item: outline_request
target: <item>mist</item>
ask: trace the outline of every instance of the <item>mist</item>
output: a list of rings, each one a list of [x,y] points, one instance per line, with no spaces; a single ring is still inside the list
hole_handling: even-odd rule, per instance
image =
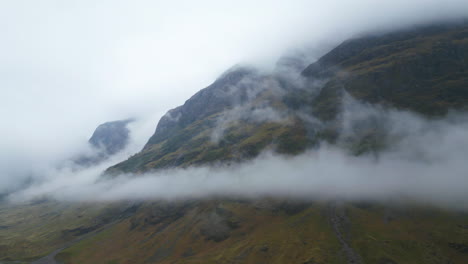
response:
[[[438,190],[460,189],[463,184],[455,185],[457,179],[465,183],[459,172],[466,168],[460,160],[466,156],[463,134],[465,120],[447,121],[429,121],[409,113],[387,115],[390,123],[399,118],[418,121],[414,131],[425,131],[429,127],[434,128],[434,135],[414,136],[414,132],[398,130],[398,122],[393,126],[395,138],[404,138],[411,147],[404,151],[397,144],[376,160],[374,156],[355,158],[340,150],[326,146],[294,158],[288,158],[266,153],[254,161],[236,168],[227,167],[182,169],[158,172],[133,178],[126,174],[109,181],[97,181],[103,170],[140,150],[152,134],[160,117],[170,109],[180,105],[194,93],[208,85],[227,69],[236,64],[249,64],[268,72],[282,55],[300,52],[308,65],[340,42],[350,37],[371,32],[379,33],[425,23],[460,19],[468,15],[468,6],[464,0],[371,1],[367,0],[341,1],[237,1],[233,3],[214,1],[74,1],[68,2],[49,0],[39,2],[20,0],[0,2],[0,29],[2,36],[0,47],[0,90],[0,117],[3,123],[0,133],[0,193],[11,192],[10,199],[16,201],[34,199],[43,195],[63,200],[169,199],[229,194],[248,197],[275,193],[286,196],[311,197],[328,188],[326,195],[338,194],[353,199],[369,196],[371,191],[364,188],[373,182],[363,183],[374,175],[396,174],[391,183],[374,182],[381,194],[371,197],[376,199],[395,192],[401,187],[403,195],[420,192],[419,199],[435,199],[438,204],[467,198],[456,192],[441,192],[447,196],[429,195]],[[89,150],[86,142],[98,124],[103,122],[136,117],[137,122],[131,124],[131,143],[125,151],[98,166],[79,170],[57,166],[72,157]],[[436,182],[436,168],[447,168],[443,175],[449,177],[445,183]],[[428,147],[438,135],[449,142],[434,149]],[[246,109],[226,114],[228,120],[237,118]],[[387,169],[394,163],[399,168],[408,168],[407,172]],[[367,112],[374,116],[385,110],[373,108]],[[269,120],[283,120],[283,116],[272,113]],[[423,175],[428,175],[426,184],[416,184]],[[415,179],[410,185],[396,179]],[[349,179],[351,187],[345,191],[345,179]],[[326,186],[338,182],[336,189]],[[424,153],[424,159],[414,153]],[[214,138],[222,136],[222,130]],[[258,116],[267,116],[262,111]],[[416,159],[410,163],[408,157]]]
[[[98,166],[79,171],[66,170],[48,171],[49,177],[41,184],[37,184],[9,195],[8,199],[12,202],[23,202],[44,198],[70,202],[97,201],[103,202],[129,200],[165,200],[198,199],[220,197],[251,199],[270,197],[289,198],[309,201],[314,200],[339,200],[428,205],[467,211],[468,197],[466,191],[468,184],[466,156],[468,158],[468,113],[451,113],[443,118],[429,120],[410,112],[387,109],[372,105],[361,103],[350,98],[344,98],[343,138],[349,136],[349,124],[373,117],[377,117],[385,123],[392,145],[377,156],[370,153],[366,155],[356,156],[339,147],[322,144],[320,148],[312,149],[298,156],[287,156],[265,152],[255,159],[238,164],[169,169],[135,175],[131,174],[123,174],[110,178],[102,178],[101,172],[108,166],[112,165],[119,157]]]

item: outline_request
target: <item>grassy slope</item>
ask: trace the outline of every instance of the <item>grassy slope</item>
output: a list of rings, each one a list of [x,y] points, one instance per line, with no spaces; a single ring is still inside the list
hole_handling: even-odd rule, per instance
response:
[[[455,213],[441,210],[422,208],[395,209],[390,213],[387,208],[378,207],[374,208],[363,208],[349,207],[352,226],[351,233],[354,238],[353,245],[368,263],[378,263],[379,259],[391,259],[397,263],[466,263],[468,259],[468,252],[466,246],[468,242],[468,230],[466,224],[468,217],[466,213]],[[455,249],[454,244],[465,244],[465,250]]]
[[[468,60],[468,23],[453,27],[431,27],[412,31],[392,33],[388,35],[354,40],[345,42],[304,70],[303,74],[311,78],[330,78],[329,82],[324,88],[321,95],[315,100],[315,113],[324,119],[332,119],[339,110],[341,96],[338,91],[344,89],[354,97],[367,102],[384,104],[398,108],[415,111],[427,115],[443,115],[450,109],[467,109],[468,101],[468,68],[466,64]]]
[[[302,205],[298,208],[285,206],[280,203],[245,203],[230,201],[206,201],[184,210],[182,216],[151,222],[147,219],[152,206],[141,210],[134,219],[122,222],[97,236],[79,243],[59,254],[59,258],[66,263],[112,263],[116,264],[133,263],[347,263],[330,222],[327,204],[314,204]],[[344,210],[350,219],[348,239],[355,250],[362,256],[364,263],[467,263],[468,254],[450,247],[448,243],[468,244],[467,215],[460,216],[456,213],[424,208],[412,208],[364,207],[347,204]],[[207,234],[206,228],[217,230],[218,234]]]
[[[0,205],[0,261],[5,260],[26,260],[33,259],[47,254],[55,249],[60,247],[68,241],[78,238],[85,233],[95,230],[112,221],[117,217],[121,215],[126,206],[121,204],[93,204],[83,203],[79,204],[75,203],[71,204],[52,202],[46,202],[16,205]]]
[[[249,263],[304,263],[308,261],[317,261],[321,263],[339,263],[340,257],[335,254],[339,249],[339,243],[335,240],[326,218],[320,207],[311,207],[295,214],[287,213],[283,211],[256,207],[251,204],[231,202],[204,202],[186,211],[182,217],[165,222],[150,225],[142,221],[132,229],[132,222],[123,222],[101,236],[82,242],[75,246],[68,249],[61,254],[62,258],[72,260],[66,263],[92,263],[98,260],[104,263]],[[142,211],[140,217],[144,218],[148,215]]]
[[[254,157],[267,148],[286,154],[296,154],[302,152],[311,143],[303,123],[292,114],[287,122],[253,122],[246,120],[238,120],[226,123],[221,141],[216,142],[211,138],[217,126],[217,120],[223,116],[221,112],[196,121],[174,132],[172,136],[155,144],[147,145],[144,149],[127,160],[108,169],[109,173],[128,172],[143,172],[153,169],[172,167],[183,167],[229,161],[240,161]],[[270,103],[273,108],[286,110],[286,106],[277,98],[268,98],[260,101]]]

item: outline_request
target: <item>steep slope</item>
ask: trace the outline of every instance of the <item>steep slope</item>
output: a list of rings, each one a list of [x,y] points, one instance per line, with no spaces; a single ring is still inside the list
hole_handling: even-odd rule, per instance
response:
[[[224,161],[237,161],[253,157],[267,148],[282,153],[296,154],[323,140],[336,144],[345,141],[353,153],[359,154],[370,151],[377,151],[386,144],[378,121],[367,127],[361,127],[363,137],[343,139],[340,113],[345,93],[360,101],[413,111],[429,116],[439,116],[447,113],[449,109],[467,109],[468,103],[468,23],[458,23],[423,27],[381,35],[369,36],[346,41],[303,70],[302,74],[306,79],[298,81],[298,76],[287,76],[276,73],[265,76],[251,68],[233,68],[208,87],[197,93],[183,105],[168,112],[160,121],[154,134],[141,152],[109,169],[110,173],[127,172],[143,172],[152,169],[193,165]],[[294,62],[292,69],[297,68],[298,63]],[[314,122],[316,117],[323,122]]]
[[[429,115],[443,115],[450,109],[467,109],[468,101],[468,28],[467,23],[432,26],[368,37],[346,41],[305,69],[302,74],[310,79],[325,78],[329,80],[323,89],[320,96],[314,101],[315,113],[324,119],[332,119],[339,112],[340,98],[339,94],[343,89],[356,98],[367,102],[384,104],[402,109],[406,109]]]
[[[210,86],[202,90],[186,101],[184,105],[171,110],[159,121],[155,133],[149,140],[143,150],[125,161],[110,168],[107,172],[143,172],[151,169],[202,164],[224,161],[236,161],[254,157],[264,149],[269,147],[283,153],[297,153],[303,150],[307,145],[307,132],[303,124],[296,116],[289,112],[288,107],[281,101],[286,88],[276,76],[264,75],[250,68],[235,67],[224,74]]]

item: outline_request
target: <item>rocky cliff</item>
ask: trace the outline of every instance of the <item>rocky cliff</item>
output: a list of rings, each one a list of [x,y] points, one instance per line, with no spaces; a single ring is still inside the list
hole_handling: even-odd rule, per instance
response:
[[[141,152],[109,169],[108,172],[141,172],[153,169],[221,162],[239,161],[254,157],[264,150],[269,149],[280,153],[293,154],[299,153],[324,141],[336,145],[341,137],[342,123],[340,114],[343,110],[342,104],[345,94],[361,102],[375,104],[385,107],[412,111],[428,116],[438,116],[446,114],[450,110],[466,110],[468,105],[468,66],[468,28],[467,23],[455,23],[420,27],[386,34],[373,35],[347,40],[304,69],[298,77],[294,73],[300,62],[281,59],[279,65],[293,64],[292,72],[263,74],[250,68],[234,68],[227,72],[211,85],[194,95],[181,106],[169,111],[159,122],[155,132]],[[356,154],[377,150],[383,146],[380,124],[378,120],[362,130],[370,132],[347,143]]]

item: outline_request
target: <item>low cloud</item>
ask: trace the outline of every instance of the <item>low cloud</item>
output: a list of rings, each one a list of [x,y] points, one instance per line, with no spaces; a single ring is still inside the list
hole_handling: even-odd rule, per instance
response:
[[[280,83],[277,75],[261,75],[253,69],[251,74],[244,77],[234,85],[227,84],[225,87],[227,91],[223,96],[227,98],[234,107],[226,109],[216,119],[215,127],[211,135],[211,140],[217,144],[224,136],[225,130],[234,125],[240,121],[246,122],[252,124],[258,124],[266,122],[287,123],[292,115],[283,109],[278,109],[273,106],[273,102],[281,99],[288,92]],[[287,75],[283,73],[283,76],[289,76],[288,82],[292,78],[291,76],[299,77],[299,72],[290,70]]]
[[[115,160],[97,167],[75,172],[69,170],[49,171],[49,178],[41,184],[32,186],[9,196],[10,201],[23,201],[46,197],[59,200],[72,201],[110,201],[125,200],[186,199],[218,197],[250,198],[269,197],[279,197],[310,200],[315,199],[339,199],[357,201],[395,202],[428,204],[457,209],[468,209],[468,194],[466,193],[468,164],[465,160],[468,156],[468,115],[464,113],[453,113],[444,118],[434,120],[430,120],[409,112],[385,109],[353,101],[343,104],[348,106],[344,112],[346,120],[342,120],[345,130],[349,130],[350,122],[359,122],[374,117],[384,120],[388,137],[392,143],[385,151],[380,152],[378,156],[370,155],[353,156],[339,147],[322,144],[322,148],[310,150],[296,157],[283,156],[267,152],[255,159],[242,164],[163,170],[138,175],[126,174],[110,179],[101,179],[101,172]],[[360,115],[352,114],[358,109]]]

